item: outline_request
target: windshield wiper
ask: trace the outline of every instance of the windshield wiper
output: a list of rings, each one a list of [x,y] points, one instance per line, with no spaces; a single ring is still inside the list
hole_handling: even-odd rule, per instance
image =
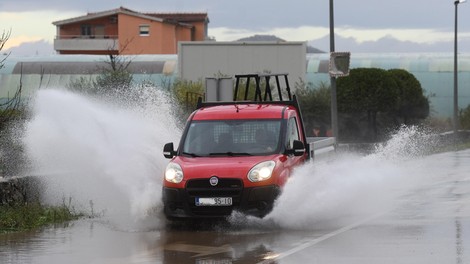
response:
[[[223,152],[209,153],[210,156],[251,156],[253,155],[249,153],[235,152],[227,151],[229,152]]]
[[[193,157],[199,157],[201,156],[193,153],[186,152],[182,152],[183,155],[187,155]]]

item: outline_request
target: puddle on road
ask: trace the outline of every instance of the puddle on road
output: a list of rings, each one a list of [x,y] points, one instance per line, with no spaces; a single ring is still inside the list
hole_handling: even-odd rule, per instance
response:
[[[134,262],[125,262],[132,256],[139,252],[147,252],[149,247],[160,248],[159,244],[161,240],[159,231],[133,232],[124,232],[113,229],[105,224],[97,222],[93,220],[78,220],[63,226],[57,226],[45,228],[37,231],[18,234],[10,234],[0,235],[0,263],[91,263],[114,263],[110,260],[118,261],[116,263],[136,263]],[[153,260],[158,262],[161,251],[154,254],[150,254],[147,260]]]

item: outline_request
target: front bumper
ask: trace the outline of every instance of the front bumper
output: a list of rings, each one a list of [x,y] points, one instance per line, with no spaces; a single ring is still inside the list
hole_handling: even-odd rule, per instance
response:
[[[280,188],[275,185],[262,186],[256,187],[244,188],[242,182],[236,179],[225,179],[225,183],[218,187],[206,186],[201,185],[202,181],[195,180],[191,183],[188,183],[186,188],[173,188],[163,187],[162,196],[164,207],[164,212],[167,218],[171,219],[180,218],[218,218],[230,216],[233,211],[239,211],[249,215],[263,217],[271,211],[275,200],[278,196],[280,192]],[[195,202],[197,197],[232,197],[232,206],[196,206]],[[203,181],[208,183],[208,180]]]

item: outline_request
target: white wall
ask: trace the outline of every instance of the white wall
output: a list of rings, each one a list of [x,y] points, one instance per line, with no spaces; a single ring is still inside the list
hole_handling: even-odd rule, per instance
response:
[[[301,79],[305,82],[306,64],[306,42],[180,42],[178,50],[178,67],[179,75],[182,79],[196,81],[200,80],[203,81],[207,77],[220,77],[219,74],[226,76],[233,76],[237,74],[245,74],[269,72],[270,73],[288,73],[290,87],[295,89],[295,83]]]

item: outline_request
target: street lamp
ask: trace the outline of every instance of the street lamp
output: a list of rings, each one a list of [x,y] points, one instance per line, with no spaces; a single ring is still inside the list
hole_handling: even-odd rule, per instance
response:
[[[458,15],[458,4],[467,2],[465,1],[467,0],[457,0],[454,2],[455,8],[455,21],[454,42],[454,95],[453,93],[454,98],[453,107],[454,107],[453,112],[453,125],[454,135],[457,135],[458,130],[459,126],[458,115],[458,72],[457,51],[457,37]]]

